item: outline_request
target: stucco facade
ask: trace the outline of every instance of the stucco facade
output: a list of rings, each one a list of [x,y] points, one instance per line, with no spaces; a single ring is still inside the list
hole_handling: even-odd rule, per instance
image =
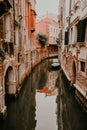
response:
[[[67,76],[70,81],[71,86],[73,85],[75,89],[75,94],[77,99],[86,111],[87,111],[87,75],[87,0],[68,0],[69,1],[64,1],[64,7],[60,2],[60,7],[61,7],[63,11],[60,13],[59,18],[59,22],[62,23],[63,28],[62,29],[62,37],[64,37],[60,40],[62,41],[61,48],[61,54],[60,56],[62,67],[64,70]],[[63,23],[62,21],[60,18],[61,18],[62,15]],[[62,1],[63,3],[63,0]]]

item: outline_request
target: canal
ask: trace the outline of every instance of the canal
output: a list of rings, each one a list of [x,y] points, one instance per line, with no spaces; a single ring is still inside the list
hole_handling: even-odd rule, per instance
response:
[[[74,94],[74,90],[73,92],[70,88],[69,90],[69,84],[61,68],[55,70],[51,68],[52,59],[46,60],[39,64],[25,80],[22,87],[21,91],[17,99],[15,100],[8,99],[6,103],[7,105],[7,117],[4,121],[0,121],[0,130],[87,130],[87,116],[82,110],[75,99]]]

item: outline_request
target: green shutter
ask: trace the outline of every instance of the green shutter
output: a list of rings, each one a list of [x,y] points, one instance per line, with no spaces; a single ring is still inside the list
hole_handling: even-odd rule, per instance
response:
[[[78,31],[77,38],[77,42],[84,42],[85,38],[86,25],[86,20],[80,20],[78,24]]]
[[[69,32],[67,30],[65,33],[65,45],[68,45],[69,39]]]

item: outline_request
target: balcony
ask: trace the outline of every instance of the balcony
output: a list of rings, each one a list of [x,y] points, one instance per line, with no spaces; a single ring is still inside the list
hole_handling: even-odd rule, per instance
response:
[[[69,45],[68,47],[75,47],[79,49],[84,48],[82,47],[86,47],[86,42],[74,42],[74,43]]]
[[[78,42],[78,44],[79,48],[86,47],[86,43],[84,42]]]

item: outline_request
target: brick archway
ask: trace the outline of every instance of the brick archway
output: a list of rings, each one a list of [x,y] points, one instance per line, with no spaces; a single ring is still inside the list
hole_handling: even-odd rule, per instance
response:
[[[5,76],[4,82],[5,88],[5,90],[6,94],[15,95],[16,91],[15,78],[14,70],[13,70],[12,66],[9,66],[6,71]]]

